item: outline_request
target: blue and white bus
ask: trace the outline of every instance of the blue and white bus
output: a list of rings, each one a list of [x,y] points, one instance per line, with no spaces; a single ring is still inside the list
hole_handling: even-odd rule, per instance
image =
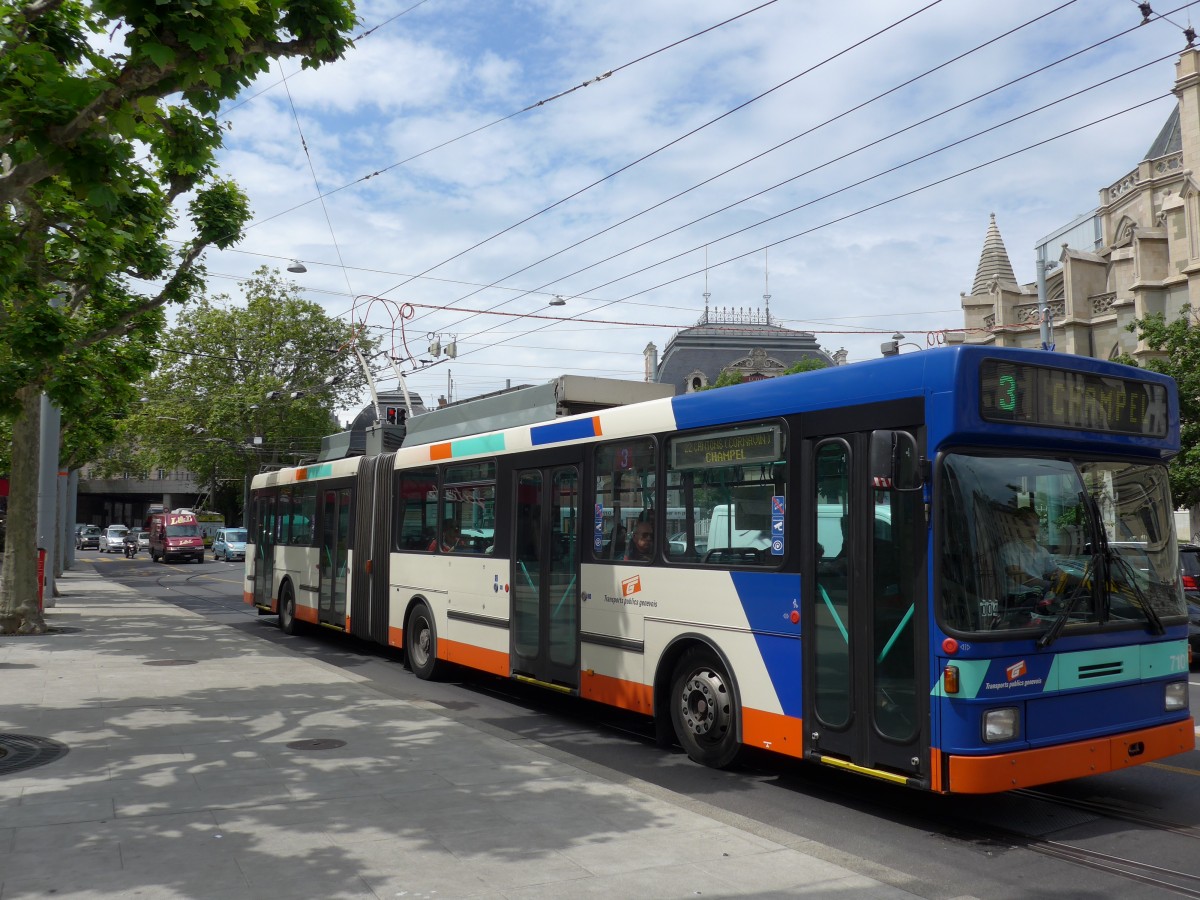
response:
[[[311,623],[405,649],[407,663],[422,679],[453,663],[651,715],[662,743],[677,741],[694,760],[720,768],[748,745],[934,792],[990,793],[1120,769],[1193,749],[1195,738],[1187,691],[1189,656],[1166,464],[1179,448],[1178,399],[1172,379],[1088,357],[959,345],[410,446],[379,456],[346,459],[263,474],[253,481],[245,599],[290,632]],[[646,522],[659,538],[648,559],[631,558],[613,530]],[[1040,571],[1021,576],[1022,552],[1036,555]]]

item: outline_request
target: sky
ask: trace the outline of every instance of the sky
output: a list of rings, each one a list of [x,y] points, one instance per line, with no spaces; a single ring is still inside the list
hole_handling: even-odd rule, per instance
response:
[[[714,313],[762,312],[766,293],[773,322],[812,334],[827,353],[846,348],[851,362],[878,357],[880,343],[901,331],[903,352],[917,352],[964,323],[959,296],[971,288],[992,213],[1020,283],[1035,281],[1035,243],[1099,204],[1099,192],[1136,168],[1173,108],[1174,66],[1192,18],[1183,0],[1155,7],[1147,24],[1134,0],[1008,0],[850,0],[834,4],[794,0],[653,0],[640,4],[536,0],[368,0],[359,4],[355,46],[342,60],[313,71],[284,60],[221,112],[229,125],[221,164],[250,196],[255,217],[240,245],[206,255],[210,293],[237,296],[238,284],[263,264],[283,270],[299,259],[308,271],[291,275],[305,297],[382,338],[386,355],[370,361],[379,392],[398,390],[398,374],[429,405],[570,374],[641,381],[648,342],[662,353],[673,334],[696,323],[707,303]],[[457,344],[457,359],[429,354],[432,337]]]

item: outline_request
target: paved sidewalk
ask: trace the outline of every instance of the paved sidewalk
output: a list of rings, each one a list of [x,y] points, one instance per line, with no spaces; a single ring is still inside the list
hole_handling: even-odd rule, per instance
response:
[[[80,562],[59,580],[60,595],[47,620],[62,632],[36,637],[0,637],[0,734],[10,751],[0,762],[0,898],[335,898],[788,897],[901,898],[914,896],[837,864],[839,858],[862,871],[875,871],[832,850],[606,770],[572,765],[569,758],[540,744],[482,730],[380,693],[355,675],[97,576],[91,563]],[[66,755],[34,768],[14,768],[16,737],[52,739],[70,747]],[[904,876],[876,872],[901,885]]]

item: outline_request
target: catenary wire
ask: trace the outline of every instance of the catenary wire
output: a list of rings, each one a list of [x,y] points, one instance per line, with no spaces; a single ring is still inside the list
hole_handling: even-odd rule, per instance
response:
[[[843,48],[800,72],[677,137],[547,206],[425,269],[417,275],[403,281],[377,294],[381,297],[410,283],[414,278],[423,276],[479,248],[501,236],[564,204],[697,134],[707,128],[762,99],[876,38],[896,28],[944,1],[932,0],[928,4],[898,19],[881,29]]]
[[[1171,53],[1020,114],[856,181],[807,200],[803,203],[730,232],[631,272],[585,290],[583,294],[589,294],[687,255],[700,249],[749,231],[875,180],[1032,115],[1170,58],[1176,54]],[[698,223],[776,188],[816,171],[855,152],[851,152],[809,169],[778,184],[679,226],[671,230],[567,275],[562,276],[562,280],[645,246],[661,238]],[[518,297],[496,304],[493,309],[515,301]],[[475,339],[490,329],[470,335],[469,339]],[[451,328],[472,317],[467,317],[446,328]],[[541,285],[536,290],[540,292],[550,285]]]
[[[720,267],[763,251],[768,248],[781,245],[820,230],[899,201],[1045,145],[1126,114],[1173,95],[1166,93],[1059,133],[1026,146],[903,192],[746,252],[738,254],[706,267],[710,269]],[[695,276],[705,270],[696,270],[665,281],[629,295],[609,301],[591,310],[580,312],[580,316],[594,312],[620,302]],[[489,343],[487,347],[460,354],[459,358],[476,353],[542,330],[552,326],[543,325],[506,339]],[[474,334],[466,339],[474,339]]]
[[[1059,6],[983,42],[816,124],[783,141],[598,231],[594,232],[487,285],[478,288],[459,298],[461,302],[487,289],[495,287],[512,278],[639,218],[748,165],[919,81],[1072,5],[1077,0],[1068,0]],[[938,117],[987,96],[982,94],[919,122],[849,152],[825,165],[831,164],[869,148]],[[526,293],[537,293],[549,286],[616,258],[624,254],[616,254],[533,289]],[[993,89],[991,94],[1049,67],[1047,66]],[[678,230],[674,229],[624,251],[629,252]],[[737,202],[742,203],[795,179],[791,179]],[[523,298],[524,294],[503,301],[491,308],[497,308]],[[444,327],[450,330],[465,320],[460,320]],[[734,204],[716,212],[728,211]],[[698,219],[681,228],[702,220]]]
[[[778,0],[767,0],[759,5],[620,65],[570,88],[563,90],[461,134],[346,183],[323,194],[251,223],[244,230],[248,230],[300,209],[314,202],[366,181],[505,122],[537,109],[588,86],[607,79],[615,74],[724,26],[773,4]]]

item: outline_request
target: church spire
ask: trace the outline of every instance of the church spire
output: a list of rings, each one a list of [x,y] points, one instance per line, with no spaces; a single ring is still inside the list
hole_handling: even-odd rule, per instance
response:
[[[1003,284],[1016,285],[1016,279],[1005,247],[995,220],[995,214],[992,213],[977,271],[971,293],[975,295],[986,293],[990,282],[994,279]]]

